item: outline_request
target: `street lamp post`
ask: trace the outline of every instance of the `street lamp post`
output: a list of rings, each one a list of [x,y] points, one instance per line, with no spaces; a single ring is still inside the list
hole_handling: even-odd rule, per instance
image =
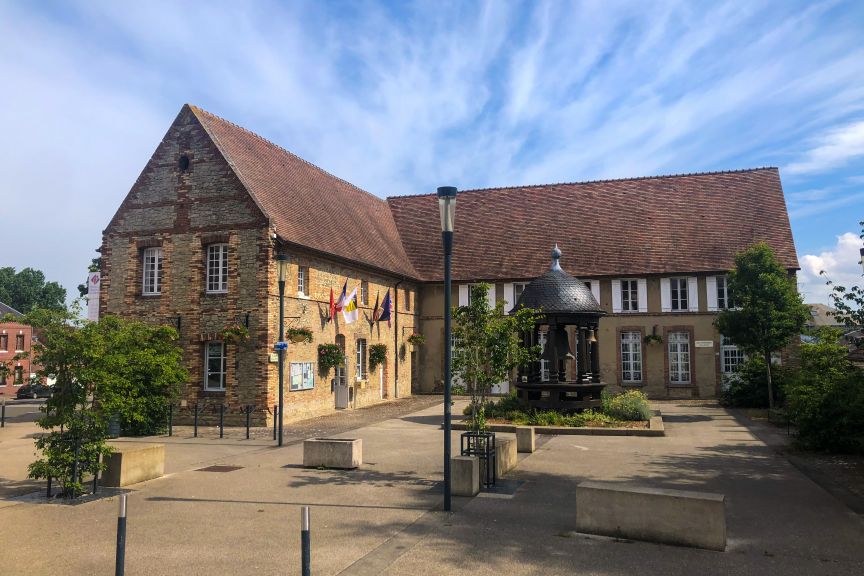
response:
[[[438,187],[437,192],[439,201],[445,270],[444,301],[444,336],[445,344],[444,349],[445,359],[444,382],[445,393],[444,400],[444,511],[451,511],[451,360],[451,264],[457,187]]]
[[[283,428],[284,384],[284,362],[285,346],[282,344],[284,340],[284,293],[288,264],[287,256],[283,253],[277,254],[279,301],[279,335],[278,339],[279,345],[277,352],[278,358],[278,446],[283,446]]]

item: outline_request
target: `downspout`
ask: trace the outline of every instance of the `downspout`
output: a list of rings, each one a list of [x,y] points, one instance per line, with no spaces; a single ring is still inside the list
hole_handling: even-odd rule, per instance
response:
[[[399,369],[399,357],[398,353],[399,349],[399,337],[398,314],[398,286],[404,282],[404,278],[396,283],[394,287],[394,307],[394,360],[394,398],[399,398],[398,393]]]

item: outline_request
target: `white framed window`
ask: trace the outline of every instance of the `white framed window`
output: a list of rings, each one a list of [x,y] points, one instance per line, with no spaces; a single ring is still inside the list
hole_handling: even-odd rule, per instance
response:
[[[225,386],[227,367],[227,361],[225,347],[224,343],[220,341],[212,341],[205,344],[205,390],[224,390]]]
[[[513,301],[511,307],[518,301],[528,284],[529,283],[514,283],[513,286],[514,295],[513,296]]]
[[[23,385],[23,366],[19,365],[14,368],[14,379],[13,383],[15,386],[19,386]]]
[[[143,264],[142,295],[157,295],[161,293],[161,289],[163,272],[163,252],[161,247],[145,248],[142,253]]]
[[[670,295],[671,309],[674,311],[682,311],[689,310],[688,297],[688,285],[687,278],[670,278]]]
[[[541,357],[539,361],[540,365],[540,379],[543,383],[549,381],[550,377],[550,370],[549,366],[550,364],[549,360],[544,359]],[[538,334],[538,344],[540,345],[541,355],[544,353],[547,340],[547,332],[541,330]]]
[[[228,244],[212,244],[207,247],[207,267],[206,290],[209,293],[222,293],[227,292],[228,286]]]
[[[368,305],[369,297],[369,285],[368,281],[362,280],[360,284],[359,294],[359,298],[360,304],[364,305]]]
[[[298,294],[303,295],[308,295],[310,286],[309,285],[309,271],[308,267],[304,266],[298,266],[297,285],[297,290]]]
[[[25,337],[23,333],[16,334],[15,352],[23,352],[25,348],[24,349],[25,343]]]
[[[731,374],[737,372],[739,367],[746,359],[745,354],[732,341],[729,337],[721,335],[721,344],[720,348],[721,354],[721,362],[720,366],[722,374]]]
[[[294,391],[299,390],[314,389],[314,363],[310,362],[290,362],[290,390]]]
[[[690,336],[688,332],[681,331],[668,333],[668,348],[669,376],[670,384],[678,384],[685,385],[691,383],[690,368],[691,361],[690,354]]]
[[[699,309],[698,286],[698,282],[696,277],[674,277],[672,278],[661,278],[661,310],[664,312],[697,312]]]
[[[642,383],[642,345],[641,332],[637,331],[625,331],[621,333],[621,367],[622,381],[626,383]]]
[[[364,380],[368,378],[367,363],[367,341],[364,339],[356,339],[356,362],[355,367],[357,380]]]
[[[643,313],[647,312],[647,279],[616,279],[612,281],[613,313],[630,313],[639,312]],[[600,294],[598,288],[595,298]]]

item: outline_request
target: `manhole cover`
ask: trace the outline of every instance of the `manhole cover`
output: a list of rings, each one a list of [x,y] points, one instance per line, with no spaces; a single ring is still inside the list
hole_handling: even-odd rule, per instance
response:
[[[196,470],[198,471],[224,473],[241,469],[244,468],[240,466],[219,465],[215,465]]]

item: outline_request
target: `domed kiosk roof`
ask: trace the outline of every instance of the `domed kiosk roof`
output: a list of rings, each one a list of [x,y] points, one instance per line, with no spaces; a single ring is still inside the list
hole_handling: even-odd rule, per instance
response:
[[[534,280],[526,286],[516,304],[517,309],[522,307],[538,309],[545,315],[560,315],[603,316],[605,313],[585,283],[566,273],[560,266],[561,251],[556,244],[552,252],[552,265],[549,271]]]

